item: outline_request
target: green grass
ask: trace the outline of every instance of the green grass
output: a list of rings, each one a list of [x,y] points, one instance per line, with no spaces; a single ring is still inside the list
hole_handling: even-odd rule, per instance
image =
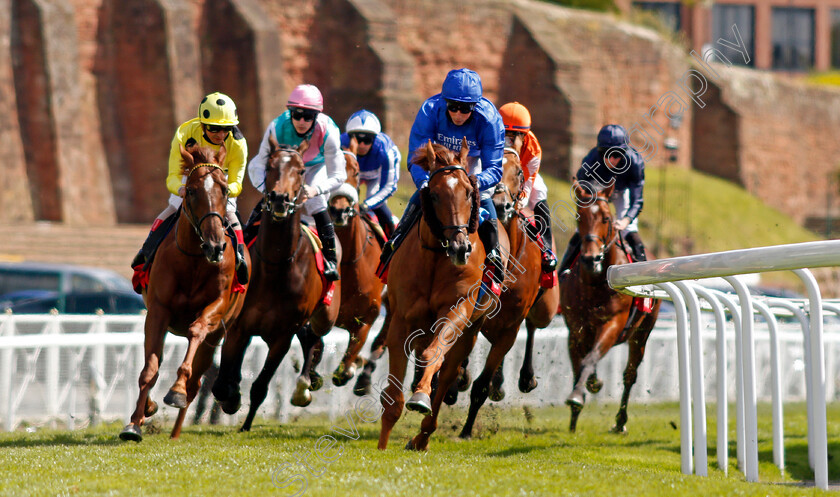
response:
[[[760,406],[759,443],[760,483],[747,483],[735,466],[734,428],[730,430],[729,476],[715,466],[714,407],[709,408],[709,478],[681,474],[679,430],[679,407],[674,404],[631,405],[627,435],[608,434],[615,412],[615,404],[589,404],[581,416],[577,434],[568,434],[568,409],[559,407],[532,410],[530,422],[521,409],[503,410],[488,405],[481,412],[473,441],[462,441],[456,437],[464,418],[464,411],[445,408],[438,431],[433,435],[429,453],[406,452],[401,447],[418,428],[421,416],[405,412],[392,435],[390,447],[384,453],[375,449],[379,423],[357,423],[361,437],[352,441],[330,431],[332,426],[346,427],[348,422],[307,416],[285,425],[259,419],[250,433],[239,434],[234,427],[188,426],[180,441],[170,441],[165,433],[147,435],[141,444],[119,442],[119,424],[69,432],[52,431],[0,433],[0,495],[30,496],[43,495],[292,495],[295,490],[282,491],[271,485],[272,471],[314,450],[317,438],[332,433],[338,440],[335,461],[327,465],[311,456],[313,471],[324,470],[320,477],[308,476],[307,496],[363,495],[599,495],[624,496],[719,495],[823,495],[828,493],[800,486],[800,482],[814,478],[807,468],[806,415],[803,404],[785,405],[786,469],[783,475],[772,463],[770,406]],[[829,423],[829,478],[840,479],[840,425]],[[303,469],[297,466],[278,472],[278,482]],[[839,418],[840,404],[829,405],[828,420]],[[171,428],[171,419],[163,428]]]

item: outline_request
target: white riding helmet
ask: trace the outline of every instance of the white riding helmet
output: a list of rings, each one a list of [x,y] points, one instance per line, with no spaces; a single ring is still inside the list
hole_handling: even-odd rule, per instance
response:
[[[363,109],[351,115],[346,124],[346,133],[370,133],[376,135],[381,132],[381,124],[377,117],[370,111]]]

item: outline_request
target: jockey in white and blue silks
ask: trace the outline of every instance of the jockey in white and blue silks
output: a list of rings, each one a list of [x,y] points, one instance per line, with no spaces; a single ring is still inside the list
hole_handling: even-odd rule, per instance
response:
[[[332,119],[323,112],[323,98],[318,88],[312,85],[298,85],[291,93],[287,103],[287,110],[268,125],[256,156],[249,162],[248,173],[253,186],[261,192],[265,190],[266,165],[271,152],[270,137],[274,137],[278,144],[296,147],[304,140],[309,140],[309,146],[302,156],[305,168],[304,183],[300,197],[304,201],[304,212],[314,218],[319,237],[322,243],[325,262],[324,276],[331,281],[339,279],[334,228],[331,218],[327,210],[327,198],[331,192],[339,188],[346,180],[345,160],[340,147],[340,130]],[[261,207],[258,203],[248,223],[250,227],[259,217]]]
[[[346,132],[341,135],[341,148],[348,148],[351,138],[356,138],[358,146],[356,156],[360,170],[360,183],[366,185],[366,199],[360,203],[360,208],[364,211],[368,210],[373,211],[387,238],[391,238],[395,229],[392,214],[386,203],[387,199],[396,191],[399,178],[399,167],[401,160],[401,153],[390,137],[381,131],[381,125],[378,119],[372,112],[363,109],[351,115],[345,128]]]
[[[615,229],[619,231],[630,246],[634,262],[646,260],[645,248],[638,232],[638,217],[643,208],[644,170],[644,159],[629,143],[626,131],[622,126],[615,124],[607,124],[599,132],[596,147],[592,148],[582,161],[582,165],[576,175],[577,181],[589,183],[597,188],[607,187],[614,183],[615,187],[610,198],[616,209]],[[576,231],[570,240],[559,269],[562,276],[566,274],[580,250],[580,236]]]
[[[479,234],[487,254],[487,272],[484,278],[496,295],[501,290],[496,283],[502,272],[498,241],[498,230],[496,213],[491,199],[494,188],[502,176],[502,161],[504,150],[504,128],[501,116],[495,106],[487,99],[482,96],[483,91],[479,75],[471,70],[464,68],[450,71],[443,82],[441,93],[428,98],[421,107],[412,126],[409,139],[409,157],[413,157],[415,151],[430,141],[443,145],[457,153],[460,151],[462,138],[466,137],[469,147],[469,162],[468,173],[477,176],[479,189],[481,193],[481,223],[479,227]],[[419,190],[428,184],[429,173],[416,165],[409,164],[409,171],[418,190],[412,197],[394,236],[393,244],[386,245],[382,260],[386,262],[394,248],[400,243],[400,238],[420,216]],[[496,278],[489,274],[495,266]]]

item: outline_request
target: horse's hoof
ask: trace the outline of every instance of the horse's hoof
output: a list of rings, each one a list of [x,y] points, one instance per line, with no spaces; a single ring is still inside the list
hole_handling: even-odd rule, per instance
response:
[[[347,384],[355,375],[356,368],[355,365],[352,365],[348,368],[344,368],[342,363],[335,371],[332,377],[332,381],[335,386],[343,386]]]
[[[171,389],[164,398],[164,403],[168,405],[179,409],[187,407],[187,398],[186,394],[177,392]]]
[[[591,393],[596,394],[602,389],[603,385],[603,381],[595,377],[590,377],[586,383],[587,390]]]
[[[159,405],[158,407],[158,405],[155,401],[149,400],[144,411],[144,415],[146,418],[151,417],[158,412]]]
[[[610,430],[611,433],[618,434],[626,434],[627,432],[626,426],[623,426],[619,427],[615,424]]]
[[[469,440],[472,438],[472,434],[464,431],[463,431],[459,434],[459,438],[463,440]]]
[[[425,448],[419,448],[415,442],[414,439],[410,439],[406,445],[404,450],[408,450],[423,451],[428,450]]]
[[[577,407],[582,408],[585,401],[583,395],[579,394],[573,392],[565,401],[566,404],[572,407]]]
[[[534,376],[530,376],[530,378],[526,378],[520,377],[519,384],[519,390],[524,393],[528,393],[534,390],[538,385],[538,384]]]
[[[222,409],[226,414],[231,415],[235,414],[241,406],[241,395],[237,393],[235,397],[231,397],[231,398],[224,402],[219,402]]]
[[[503,400],[506,394],[502,387],[496,388],[492,387],[489,390],[489,396],[490,400],[497,402]]]
[[[426,415],[431,414],[432,411],[431,406],[431,401],[430,396],[422,392],[415,392],[406,403],[405,406],[408,410],[414,411]]]
[[[119,438],[124,441],[142,442],[142,432],[140,426],[131,423],[126,425],[122,431],[119,435]]]
[[[369,373],[363,372],[358,378],[354,387],[353,392],[356,396],[360,396],[360,397],[368,395],[371,393],[371,377]]]
[[[320,374],[313,370],[314,371],[310,371],[310,381],[311,383],[309,389],[312,391],[317,391],[321,389],[324,383],[323,378]]]
[[[307,377],[302,376],[298,378],[296,389],[290,401],[292,405],[300,407],[306,407],[311,403],[312,399],[310,391],[311,382]]]
[[[447,405],[451,406],[457,403],[458,397],[458,389],[450,389],[445,396],[443,401]]]
[[[461,392],[467,391],[470,387],[472,380],[470,372],[466,369],[464,369],[463,374],[459,375],[458,382],[458,390]]]

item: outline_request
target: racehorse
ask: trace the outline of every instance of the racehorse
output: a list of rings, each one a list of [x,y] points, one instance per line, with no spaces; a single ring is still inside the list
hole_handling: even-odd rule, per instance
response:
[[[523,320],[527,323],[529,336],[526,360],[530,358],[533,345],[533,337],[536,327],[545,327],[555,315],[559,299],[559,290],[557,284],[548,290],[540,288],[541,262],[541,251],[536,241],[531,239],[524,226],[529,221],[528,217],[516,210],[516,201],[524,178],[516,148],[507,147],[505,151],[503,162],[503,176],[496,188],[493,199],[499,216],[499,222],[504,226],[510,240],[509,278],[504,281],[505,287],[500,299],[501,308],[498,314],[491,319],[487,319],[481,331],[491,344],[483,371],[473,384],[470,397],[470,406],[467,419],[459,437],[470,438],[478,411],[489,395],[492,400],[497,401],[504,399],[502,367],[504,357],[513,345]],[[450,396],[456,393],[450,389]],[[518,140],[521,148],[521,136]]]
[[[234,246],[226,242],[225,225],[228,190],[226,175],[222,168],[226,152],[224,146],[216,153],[207,147],[191,147],[189,152],[181,145],[182,173],[186,178],[184,199],[175,229],[161,243],[149,276],[149,284],[142,294],[147,307],[145,323],[145,364],[139,379],[140,394],[130,422],[119,435],[122,440],[141,441],[144,419],[156,413],[158,406],[148,395],[157,381],[166,331],[188,338],[187,353],[177,372],[177,379],[164,398],[166,404],[181,409],[170,437],[179,437],[187,407],[199,390],[202,375],[211,364],[215,348],[225,335],[225,328],[240,312],[244,299],[243,293],[233,293],[235,266]]]
[[[427,450],[431,433],[436,430],[438,413],[445,393],[456,379],[461,362],[468,356],[474,345],[478,331],[487,315],[498,310],[498,299],[489,291],[481,293],[482,267],[486,254],[478,235],[480,194],[475,177],[466,173],[468,146],[464,138],[458,160],[452,151],[441,145],[429,143],[415,153],[412,161],[430,173],[427,187],[421,190],[423,218],[407,235],[402,245],[391,260],[387,280],[391,319],[386,338],[389,355],[388,385],[380,394],[383,410],[378,448],[385,449],[393,427],[401,415],[403,406],[426,415],[423,419],[420,431],[407,445],[406,449]],[[422,365],[422,375],[413,389],[413,396],[405,403],[402,386],[409,357],[413,351],[416,363]],[[503,254],[509,253],[507,236],[500,226],[499,239]],[[432,379],[438,373],[437,387],[433,392]]]
[[[362,216],[357,201],[359,179],[359,165],[356,159],[357,143],[355,139],[350,140],[350,150],[345,150],[347,181],[330,199],[329,208],[335,227],[335,231],[344,251],[341,266],[341,304],[336,325],[347,330],[350,335],[347,349],[331,380],[337,386],[342,386],[355,376],[359,354],[365,344],[371,326],[379,315],[381,305],[383,284],[375,273],[381,252],[381,248],[372,228]]]
[[[256,412],[266,396],[271,378],[287,353],[295,334],[299,338],[305,359],[290,403],[297,406],[307,406],[311,401],[310,388],[317,390],[310,376],[317,348],[324,345],[321,337],[330,331],[337,318],[340,302],[340,281],[336,281],[335,293],[330,304],[322,302],[326,289],[317,267],[315,251],[302,226],[299,198],[303,188],[304,166],[302,155],[309,146],[304,140],[297,149],[281,146],[271,137],[271,153],[267,163],[262,217],[257,237],[250,249],[254,262],[251,286],[240,317],[229,330],[222,351],[219,375],[212,391],[226,413],[233,414],[239,409],[241,395],[239,391],[242,363],[246,349],[253,336],[259,336],[268,344],[269,351],[262,370],[252,385],[250,394],[251,406],[241,431],[250,430]],[[338,245],[338,256],[340,261],[342,248]]]
[[[580,184],[576,184],[578,230],[582,241],[580,256],[561,285],[561,300],[562,312],[569,331],[568,344],[574,378],[574,389],[565,401],[571,408],[570,432],[575,432],[578,417],[585,402],[584,386],[593,394],[599,392],[604,383],[597,378],[596,367],[599,360],[615,345],[627,342],[629,347],[628,359],[624,373],[624,389],[613,432],[620,433],[626,431],[627,407],[631,389],[637,379],[637,369],[644,356],[646,342],[658,316],[660,301],[655,301],[650,312],[633,312],[632,322],[628,322],[634,302],[633,297],[612,290],[606,280],[607,267],[629,262],[620,233],[613,227],[614,217],[609,200],[615,184],[593,195],[587,192]]]

